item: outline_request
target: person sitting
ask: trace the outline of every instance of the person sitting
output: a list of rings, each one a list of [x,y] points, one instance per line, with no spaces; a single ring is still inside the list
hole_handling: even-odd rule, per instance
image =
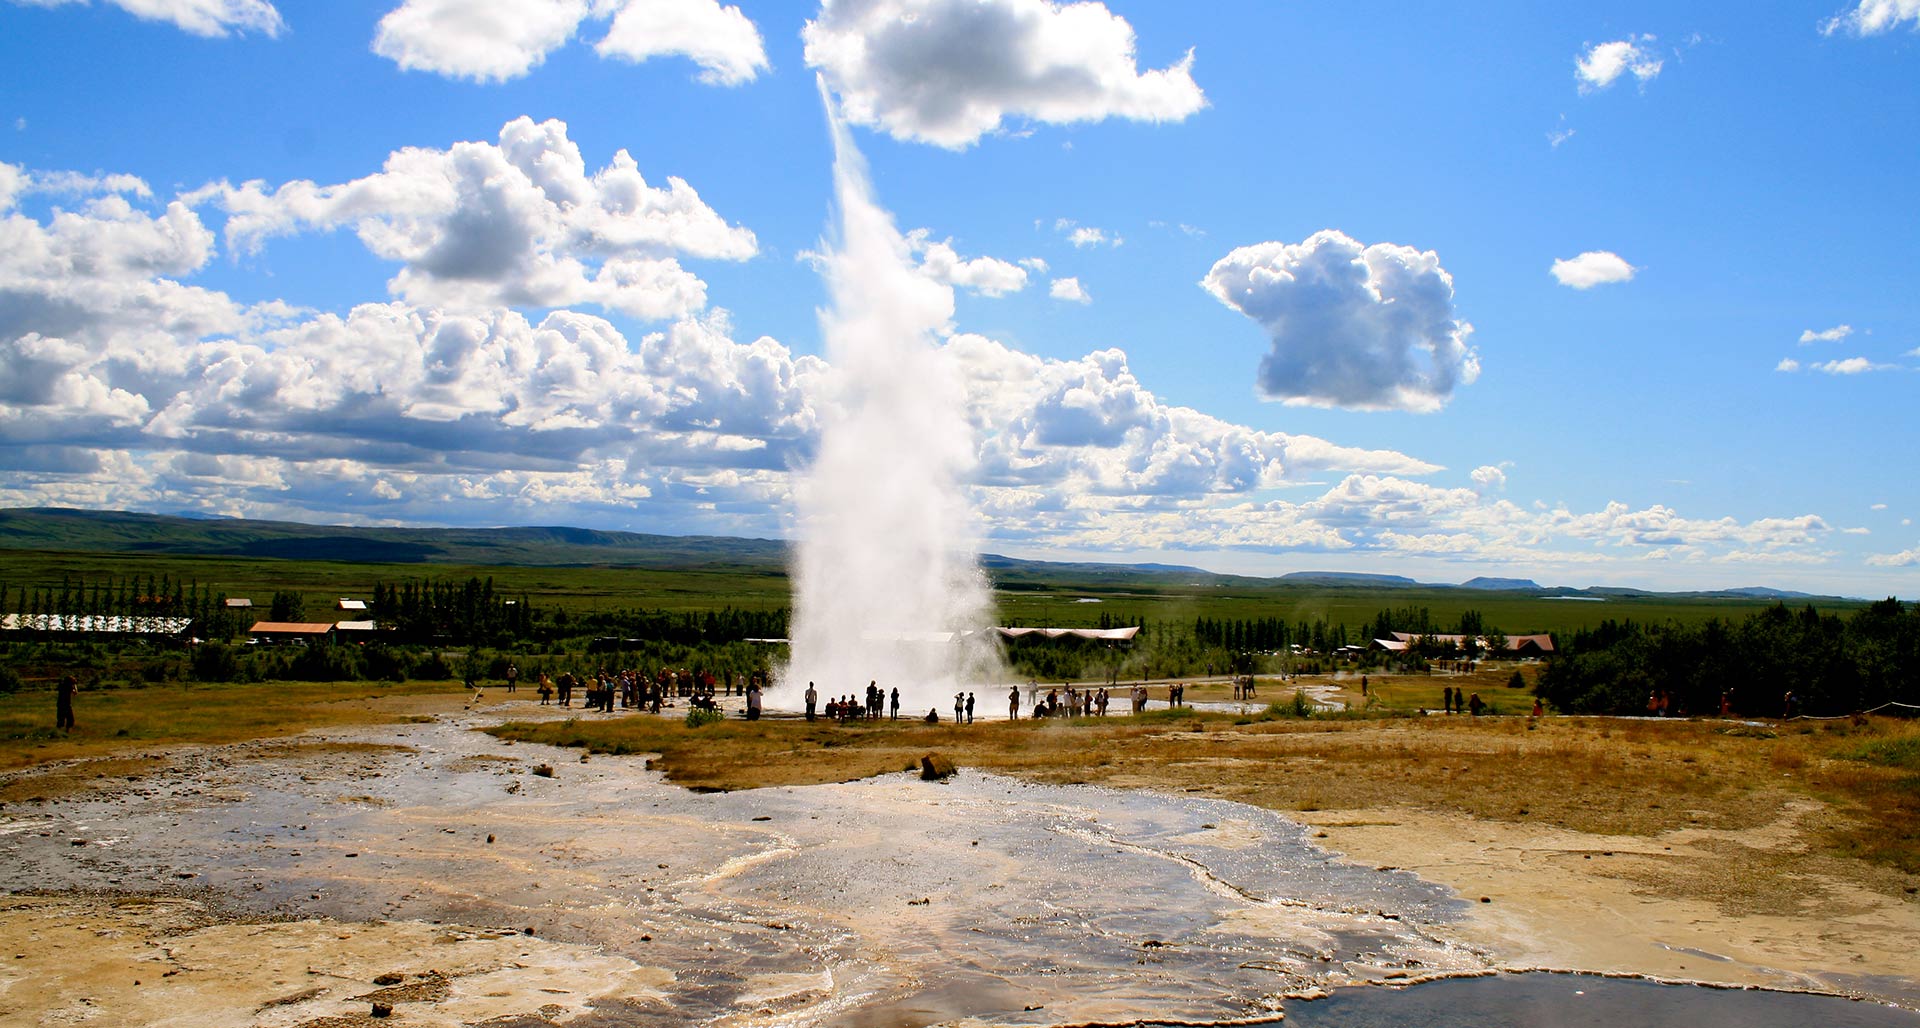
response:
[[[937,724],[939,721],[939,715],[937,709],[930,709],[924,720],[926,724]]]

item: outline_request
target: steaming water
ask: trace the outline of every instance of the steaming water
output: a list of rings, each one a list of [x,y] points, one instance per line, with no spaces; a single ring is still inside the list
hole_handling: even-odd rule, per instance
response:
[[[824,406],[820,453],[796,490],[801,534],[795,569],[796,607],[791,629],[792,658],[770,703],[797,708],[808,682],[814,682],[822,698],[862,692],[870,680],[901,693],[903,710],[951,709],[953,694],[966,683],[990,680],[996,657],[984,634],[990,609],[988,588],[973,556],[973,520],[963,483],[974,462],[973,433],[965,412],[963,383],[935,340],[953,314],[951,290],[916,272],[907,242],[874,198],[864,161],[828,100],[836,154],[835,179],[840,239],[824,263],[834,307],[820,315],[835,376],[832,399]]]

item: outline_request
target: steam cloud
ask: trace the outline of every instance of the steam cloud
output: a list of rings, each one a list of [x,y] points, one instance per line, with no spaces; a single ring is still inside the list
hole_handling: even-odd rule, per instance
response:
[[[998,661],[985,633],[991,609],[988,588],[973,556],[973,519],[963,484],[976,458],[962,377],[936,346],[937,333],[953,315],[952,290],[920,273],[909,242],[873,198],[866,166],[828,97],[836,153],[835,176],[841,239],[825,263],[834,308],[821,316],[834,374],[833,401],[822,406],[819,456],[796,487],[800,541],[796,556],[792,657],[770,704],[796,708],[809,681],[823,698],[862,693],[870,680],[901,693],[903,715],[951,709],[954,692],[992,679]]]

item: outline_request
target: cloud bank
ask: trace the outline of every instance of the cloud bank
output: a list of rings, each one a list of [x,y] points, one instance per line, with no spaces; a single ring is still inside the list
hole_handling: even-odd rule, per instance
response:
[[[590,176],[559,124],[515,119],[497,142],[401,152],[373,177],[333,186],[209,187],[165,200],[135,176],[42,173],[0,163],[0,505],[178,510],[328,522],[462,524],[556,522],[657,531],[782,535],[791,531],[793,471],[813,459],[821,412],[837,402],[832,368],[769,337],[737,339],[725,310],[704,306],[637,333],[585,309],[524,310],[486,261],[479,291],[447,304],[396,287],[396,297],[331,313],[271,301],[247,304],[193,282],[227,245],[248,247],[283,234],[346,226],[420,276],[452,274],[427,255],[503,209],[531,233],[473,232],[521,240],[499,252],[606,261],[657,248],[744,255],[751,236],[672,189],[642,188],[618,160]],[[1750,520],[1688,518],[1670,507],[1524,508],[1503,498],[1504,465],[1456,473],[1409,454],[1240,425],[1164,400],[1134,375],[1124,351],[1107,347],[1070,360],[1033,356],[982,335],[951,335],[938,354],[958,372],[977,459],[973,490],[990,539],[1039,550],[1336,553],[1527,566],[1649,560],[1739,563],[1821,561],[1834,531],[1816,515]],[[1464,343],[1445,276],[1433,255],[1324,233],[1296,246],[1268,244],[1226,257],[1212,286],[1247,302],[1284,338],[1303,324],[1326,324],[1389,348],[1409,345],[1392,331]],[[442,195],[476,161],[514,202]],[[937,246],[921,235],[922,270],[936,289],[968,288],[959,255],[943,278],[927,268]],[[1376,307],[1424,312],[1406,326]]]

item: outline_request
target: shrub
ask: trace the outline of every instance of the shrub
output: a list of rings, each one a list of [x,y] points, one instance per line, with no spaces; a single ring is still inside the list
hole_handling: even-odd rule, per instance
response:
[[[358,661],[354,652],[346,647],[320,644],[305,647],[290,662],[287,669],[288,677],[300,680],[320,682],[355,680],[359,678]]]
[[[1268,720],[1287,718],[1302,719],[1314,717],[1317,712],[1311,701],[1307,697],[1303,690],[1296,690],[1289,700],[1274,700],[1267,705],[1263,713],[1262,720]]]
[[[194,679],[206,682],[229,682],[238,677],[240,669],[239,660],[232,647],[219,643],[206,643],[199,647],[193,658],[192,667]]]
[[[23,684],[23,680],[17,671],[11,666],[0,665],[0,694],[12,694],[18,692]]]
[[[449,680],[456,677],[453,670],[437,650],[426,654],[415,660],[410,671],[410,677],[415,679],[434,680]]]
[[[688,728],[698,728],[711,724],[723,722],[726,718],[725,714],[717,709],[694,707],[688,710],[685,719],[685,723]]]

